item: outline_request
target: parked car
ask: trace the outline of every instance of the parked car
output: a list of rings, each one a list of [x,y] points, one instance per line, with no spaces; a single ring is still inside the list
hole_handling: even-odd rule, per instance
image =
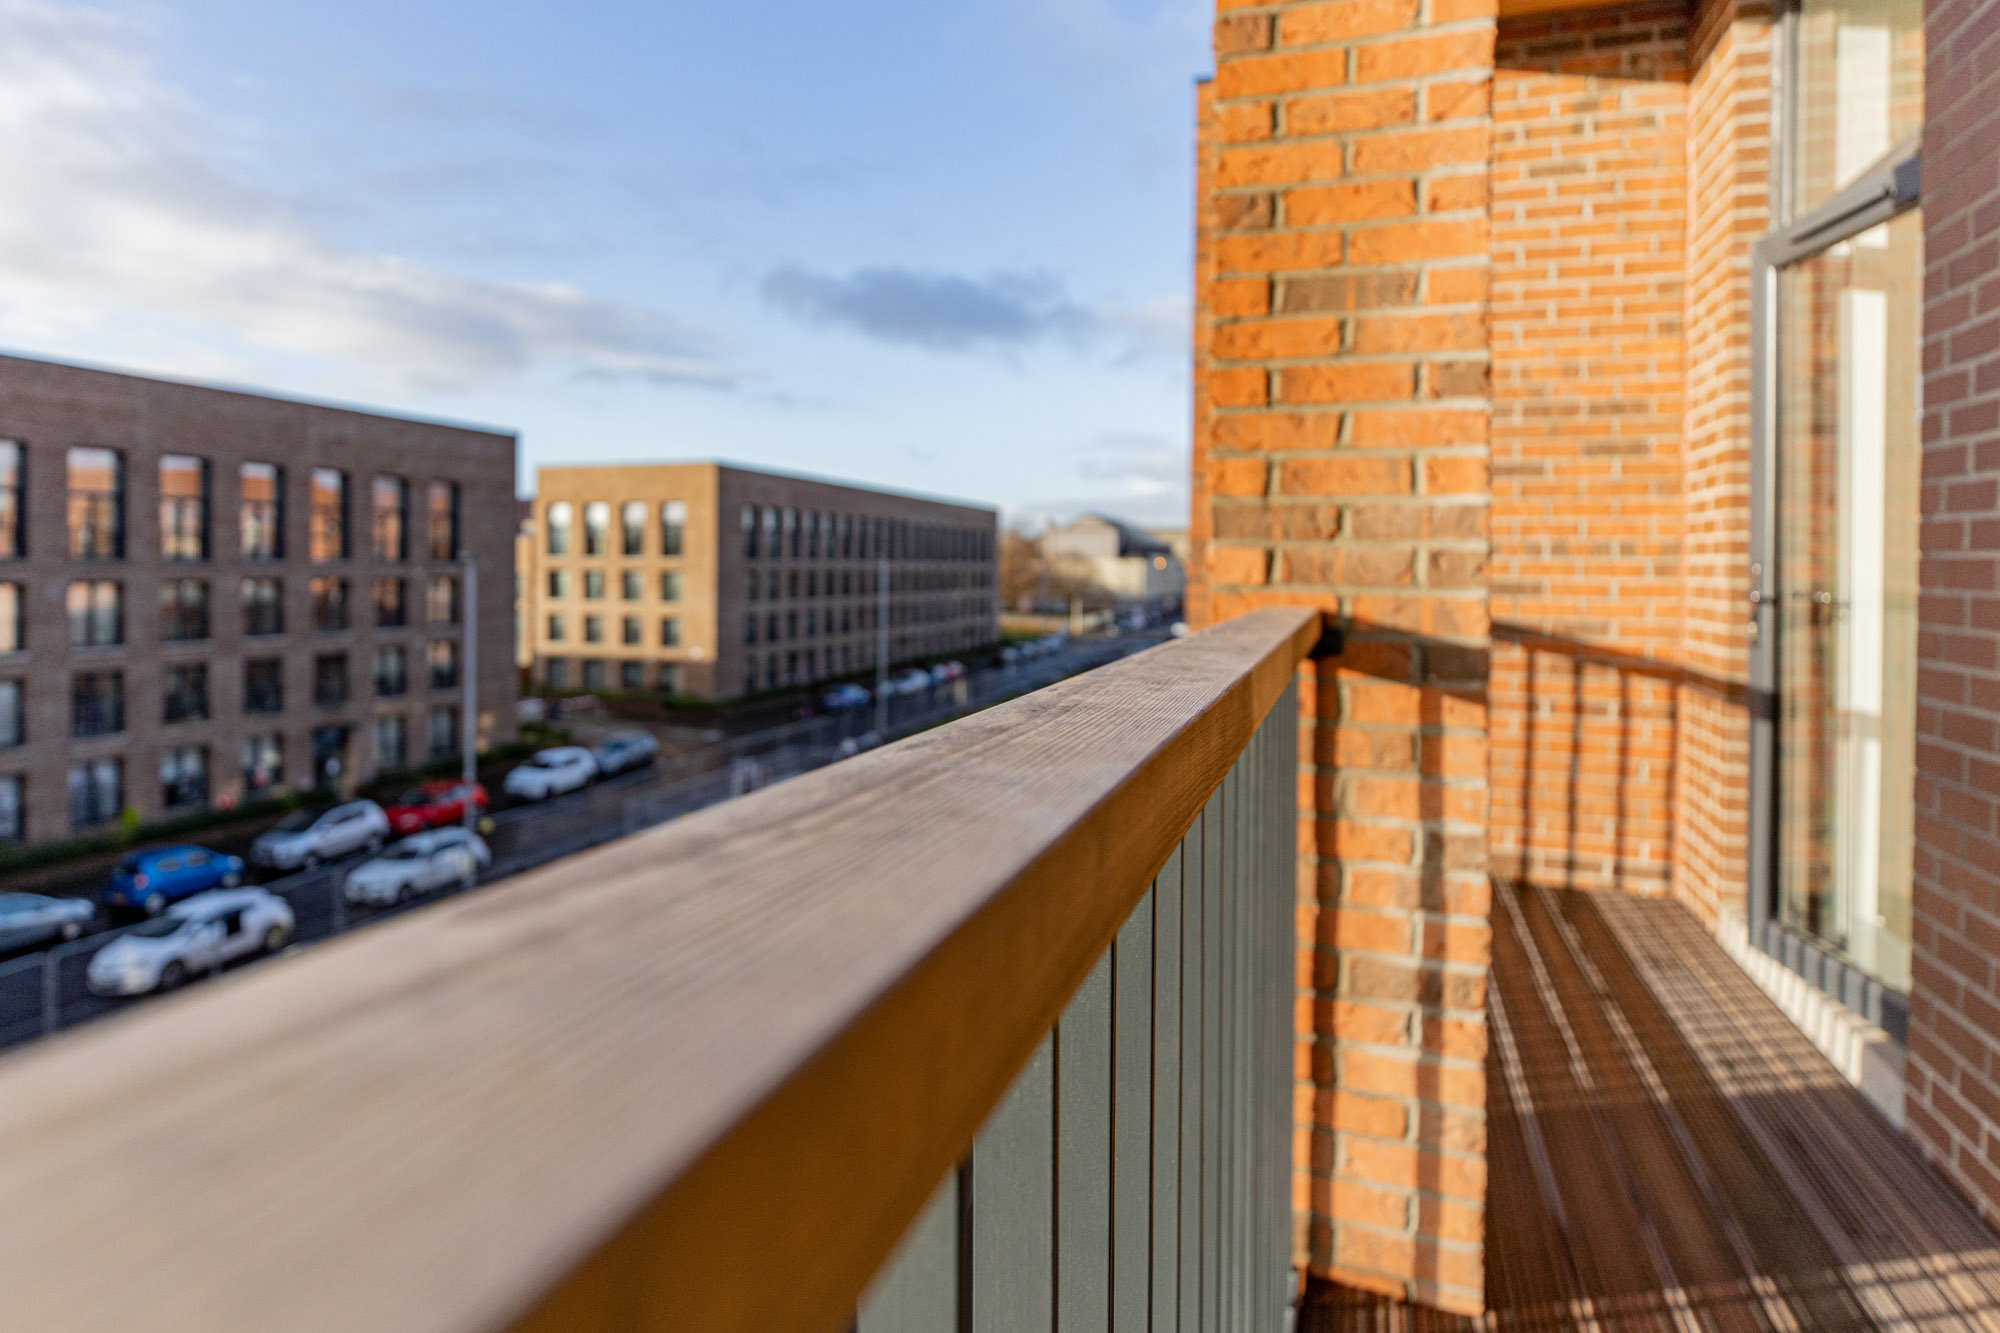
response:
[[[1006,645],[1000,649],[1000,659],[1003,666],[1009,668],[1015,667],[1022,663],[1026,658],[1022,648],[1012,645]]]
[[[659,744],[651,733],[639,730],[614,732],[599,742],[593,752],[598,772],[604,775],[612,775],[652,763],[658,758]]]
[[[965,665],[957,660],[950,660],[941,665],[947,681],[961,680],[967,677],[968,671]]]
[[[392,831],[399,836],[448,825],[463,823],[466,811],[466,787],[462,780],[440,780],[425,783],[401,796],[385,810]],[[484,811],[490,802],[484,786],[475,782],[471,789],[474,809]]]
[[[342,891],[348,902],[387,906],[454,885],[471,888],[480,871],[491,862],[491,853],[482,839],[461,827],[448,827],[419,833],[392,844],[378,856],[359,865],[346,876]]]
[[[213,891],[197,895],[169,908],[165,914],[136,926],[94,954],[86,968],[86,985],[95,994],[117,996],[175,989],[191,976],[214,971],[230,961],[256,953],[280,951],[289,941],[296,923],[292,908],[281,898],[260,888]]]
[[[75,939],[85,931],[95,914],[95,906],[85,899],[52,897],[28,893],[0,893],[0,949],[16,949]]]
[[[889,679],[884,686],[892,693],[898,695],[907,695],[922,692],[929,689],[933,683],[930,673],[920,668],[910,668]]]
[[[504,782],[505,791],[524,800],[538,800],[578,789],[588,784],[598,773],[597,761],[590,750],[579,746],[563,746],[540,751],[508,774]]]
[[[102,896],[107,908],[139,910],[155,917],[171,903],[217,888],[233,888],[241,883],[244,867],[242,859],[197,846],[183,845],[130,853],[121,860]]]
[[[945,663],[938,663],[931,666],[928,673],[930,682],[933,686],[948,683],[952,678]]]
[[[310,869],[326,861],[339,859],[357,852],[378,850],[388,839],[391,831],[385,811],[372,800],[358,800],[331,806],[307,807],[294,811],[253,842],[250,859],[254,864],[276,870]]]
[[[849,682],[837,685],[825,692],[821,700],[822,706],[829,711],[842,712],[867,705],[872,699],[871,692],[861,685]]]

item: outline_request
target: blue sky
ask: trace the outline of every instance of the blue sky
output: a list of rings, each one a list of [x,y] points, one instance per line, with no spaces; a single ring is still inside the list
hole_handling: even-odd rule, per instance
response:
[[[525,490],[536,462],[715,456],[986,501],[1029,523],[1093,506],[1153,523],[1185,520],[1193,80],[1205,70],[1209,0],[791,0],[443,4],[380,0],[311,6],[256,0],[0,0],[0,349],[511,427],[521,432]]]

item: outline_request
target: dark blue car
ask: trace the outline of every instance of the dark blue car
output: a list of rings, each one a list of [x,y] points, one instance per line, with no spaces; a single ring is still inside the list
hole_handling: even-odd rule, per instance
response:
[[[241,883],[244,866],[243,860],[191,844],[133,853],[125,857],[113,875],[103,897],[107,907],[133,909],[155,916],[170,903],[216,888],[232,888]]]

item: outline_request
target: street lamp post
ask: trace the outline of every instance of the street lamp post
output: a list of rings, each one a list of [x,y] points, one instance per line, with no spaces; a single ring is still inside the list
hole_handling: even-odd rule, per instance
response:
[[[477,632],[478,614],[476,561],[470,553],[465,553],[462,598],[463,641],[462,658],[462,729],[463,822],[468,831],[476,833],[479,815],[475,795],[478,704],[477,685]]]

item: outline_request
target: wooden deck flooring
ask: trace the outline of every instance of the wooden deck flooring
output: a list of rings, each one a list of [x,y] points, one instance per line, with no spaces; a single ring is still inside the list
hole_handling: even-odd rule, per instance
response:
[[[1677,904],[1611,895],[1503,888],[1496,891],[1489,1067],[1488,1308],[1483,1320],[1440,1315],[1335,1287],[1316,1288],[1301,1316],[1300,1333],[1559,1329],[1760,1330],[2000,1330],[2000,1243]]]

